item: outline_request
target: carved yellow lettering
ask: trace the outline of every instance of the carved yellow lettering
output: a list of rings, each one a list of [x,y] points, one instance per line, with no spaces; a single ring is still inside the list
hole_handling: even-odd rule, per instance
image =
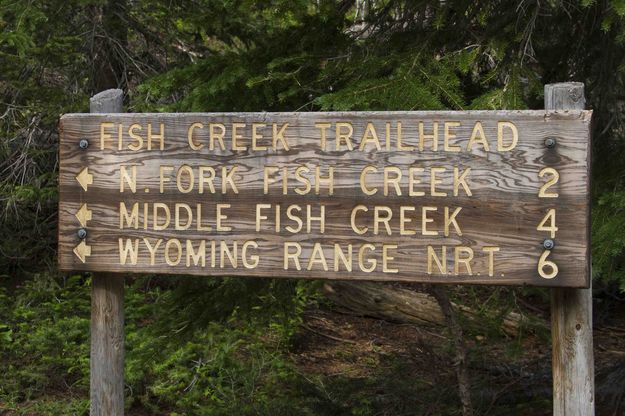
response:
[[[433,211],[431,212],[436,212],[438,207],[424,206],[422,208],[422,227],[421,234],[424,235],[438,235],[438,231],[434,231],[430,230],[427,229],[427,225],[428,223],[432,223],[434,221],[433,219],[428,217],[428,212]]]
[[[179,239],[170,239],[166,242],[164,250],[164,255],[166,264],[170,266],[177,266],[180,262],[182,258],[182,245]],[[175,252],[174,256],[171,255],[171,249],[174,245]]]
[[[489,151],[489,144],[486,139],[482,124],[479,121],[475,123],[470,139],[467,146],[467,151],[471,152],[473,147],[476,143],[480,143],[485,151]]]
[[[124,187],[124,183],[126,182],[130,188],[132,193],[136,193],[137,173],[136,165],[132,165],[131,168],[132,175],[129,174],[126,168],[127,165],[120,165],[120,193],[124,192],[125,188]]]
[[[278,130],[278,125],[275,123],[273,123],[273,149],[277,151],[277,144],[280,140],[285,151],[290,149],[287,139],[284,135],[287,128],[289,124],[285,122]]]
[[[328,271],[328,267],[327,262],[320,243],[316,243],[313,245],[313,249],[307,265],[307,270],[312,270],[315,263],[317,263],[321,265],[324,271]]]
[[[458,168],[459,167],[454,167],[453,195],[458,197],[460,185],[462,186],[467,196],[473,196],[469,186],[467,182],[467,178],[471,171],[471,168],[465,169],[461,175]]]
[[[451,224],[455,228],[456,232],[459,236],[462,236],[462,233],[458,224],[456,220],[456,217],[463,207],[457,207],[451,215],[449,215],[449,208],[445,206],[444,211],[444,235],[449,237],[449,227]]]
[[[246,125],[243,123],[232,123],[232,150],[235,151],[244,151],[248,148],[247,147],[243,145],[239,145],[238,140],[242,139],[243,137],[240,133],[239,135],[238,129],[243,128],[245,128]]]
[[[199,150],[205,145],[201,144],[197,144],[193,139],[193,130],[197,128],[202,130],[205,126],[201,123],[197,122],[192,124],[191,125],[188,129],[188,143],[192,150]]]
[[[216,204],[216,230],[219,231],[231,231],[233,227],[229,226],[222,225],[222,221],[227,220],[228,216],[221,212],[226,209],[231,208],[231,204]]]
[[[275,166],[265,166],[263,170],[263,193],[268,195],[269,191],[269,184],[275,182],[275,178],[270,181],[270,176],[272,172],[276,172],[279,171],[279,168]]]
[[[421,191],[417,191],[413,189],[415,184],[420,184],[421,180],[414,175],[417,173],[421,173],[425,170],[424,169],[419,167],[410,167],[409,170],[409,187],[408,185],[409,192],[409,196],[424,196],[425,192]]]
[[[353,146],[352,143],[351,138],[353,134],[353,128],[351,123],[345,122],[337,122],[336,125],[336,143],[335,143],[337,151],[341,150],[341,142],[344,141],[346,146],[348,150],[353,150]]]
[[[438,122],[434,121],[432,124],[433,127],[432,134],[426,134],[424,130],[425,130],[423,122],[419,122],[419,150],[424,152],[425,146],[425,140],[432,140],[432,150],[437,152],[438,146]]]
[[[143,138],[135,133],[134,131],[137,130],[141,130],[141,126],[138,124],[132,124],[129,129],[128,132],[129,136],[133,139],[136,140],[136,144],[129,144],[128,147],[131,150],[136,151],[141,149],[143,145]]]
[[[220,241],[220,268],[225,268],[225,260],[227,257],[231,267],[236,269],[238,266],[238,260],[237,262],[238,257],[237,253],[238,249],[238,245],[236,241],[232,243],[232,251],[228,246],[228,244],[224,241]]]
[[[427,248],[427,274],[431,274],[434,272],[433,269],[432,264],[435,263],[438,269],[438,274],[447,274],[446,250],[447,248],[445,245],[441,246],[441,254],[440,259],[436,253],[436,252],[432,246],[428,245]]]
[[[295,266],[296,270],[301,270],[299,258],[301,254],[302,250],[300,243],[295,242],[285,242],[283,248],[284,248],[283,253],[283,262],[284,260],[283,266],[284,270],[289,270],[289,260],[292,260]],[[293,253],[291,249],[296,249]]]
[[[156,261],[156,255],[158,248],[162,242],[163,241],[162,239],[158,239],[154,245],[154,247],[147,238],[143,238],[144,243],[150,255],[150,265],[155,265]]]
[[[194,174],[193,170],[190,166],[186,165],[182,165],[178,170],[176,176],[176,183],[178,191],[182,193],[187,193],[191,192],[194,186]],[[186,188],[183,182],[183,177],[186,177]]]
[[[351,272],[352,270],[352,244],[347,244],[347,256],[343,251],[339,243],[334,243],[334,264],[333,271],[340,271],[340,266],[339,261],[341,262],[346,271]]]
[[[112,135],[108,133],[104,130],[114,127],[114,123],[108,122],[103,122],[101,123],[100,124],[100,150],[104,150],[105,146],[105,141],[112,138]]]
[[[374,251],[376,247],[372,244],[363,244],[360,248],[358,253],[358,257],[359,267],[362,271],[366,273],[370,273],[374,271],[377,266],[377,260],[374,258],[367,258],[365,252],[366,251]]]
[[[393,166],[385,167],[383,176],[384,182],[384,195],[387,196],[389,195],[389,186],[393,185],[396,195],[401,196],[402,194],[400,186],[400,182],[402,175],[401,170],[398,168]]]
[[[209,126],[209,147],[210,151],[215,150],[215,141],[218,141],[221,151],[225,150],[224,138],[226,131],[225,126],[220,123],[211,123]]]
[[[213,194],[215,193],[214,181],[215,175],[215,171],[213,167],[205,166],[199,166],[199,187],[198,191],[200,195],[204,193],[204,185],[207,184],[209,188],[210,193]],[[208,173],[208,176],[205,174]]]
[[[373,173],[378,172],[376,168],[372,166],[367,166],[361,171],[360,178],[360,186],[363,193],[367,195],[373,195],[377,192],[377,188],[373,187],[374,188],[368,188],[366,183],[366,175],[369,173]]]
[[[310,180],[303,174],[310,173],[310,169],[305,166],[299,166],[295,172],[295,177],[297,181],[303,185],[303,187],[296,187],[295,192],[300,195],[305,195],[310,192],[312,188]]]
[[[139,203],[134,203],[132,207],[131,213],[129,216],[126,206],[124,202],[120,202],[119,207],[119,228],[122,229],[127,228],[131,228],[138,229],[139,213]]]
[[[254,241],[245,241],[242,246],[241,255],[243,266],[247,269],[253,269],[257,267],[259,263],[260,259],[258,255],[254,254],[248,256],[248,250],[253,249],[258,249],[258,244]]]
[[[136,265],[138,258],[138,251],[139,239],[126,239],[118,238],[119,246],[120,265],[124,265],[128,263],[128,258],[130,258],[129,264]]]
[[[152,150],[152,140],[157,138],[160,142],[159,150],[164,150],[165,130],[165,128],[164,123],[160,123],[160,134],[156,135],[152,133],[152,124],[148,122],[148,150]]]
[[[205,267],[206,263],[206,240],[201,240],[196,253],[194,249],[192,240],[186,239],[186,267],[190,267],[193,262],[194,267],[195,266],[201,265],[201,267]]]
[[[378,137],[377,133],[373,124],[370,121],[366,126],[359,148],[360,151],[364,151],[368,143],[370,142],[374,145],[376,150],[381,151],[381,146]]]
[[[258,140],[259,140],[263,138],[263,134],[258,131],[258,130],[266,127],[266,124],[258,123],[252,123],[252,150],[255,151],[259,151],[268,150],[267,146],[262,146],[258,144]]]
[[[271,204],[256,204],[256,232],[260,232],[260,228],[261,220],[265,220],[269,218],[265,215],[261,215],[261,210],[271,208]]]
[[[518,142],[518,132],[517,128],[514,123],[501,121],[498,124],[498,151],[509,151],[513,150],[516,146]],[[505,130],[509,130],[509,143],[504,143]]]
[[[455,246],[455,262],[454,271],[456,275],[460,274],[460,263],[464,264],[468,275],[472,275],[472,271],[470,263],[473,259],[474,255],[472,248],[465,246]]]
[[[290,225],[285,227],[286,230],[292,233],[297,233],[301,231],[303,227],[303,222],[299,217],[299,216],[293,214],[293,211],[296,211],[301,212],[301,207],[298,205],[291,205],[286,209],[286,214],[288,219],[297,223],[297,227],[295,228],[291,227]]]
[[[397,122],[397,146],[399,151],[414,151],[415,147],[411,145],[407,145],[407,146],[403,145],[402,138],[402,126],[401,122]]]
[[[488,253],[488,275],[492,277],[494,274],[494,253],[500,251],[500,248],[497,246],[484,246],[482,250],[487,253]]]
[[[431,196],[438,197],[442,197],[447,196],[447,192],[438,192],[436,189],[436,185],[442,184],[442,180],[437,179],[437,173],[444,173],[446,170],[446,168],[438,167],[432,167],[430,171],[430,192]]]
[[[319,129],[320,129],[320,146],[321,150],[325,151],[326,150],[327,140],[327,129],[331,128],[331,123],[315,123],[315,127]]]
[[[460,146],[449,144],[450,140],[456,138],[456,134],[451,131],[452,128],[458,127],[462,126],[460,122],[449,122],[445,121],[444,124],[444,150],[452,152],[460,152],[461,150]]]
[[[359,211],[363,211],[367,213],[368,209],[366,206],[362,205],[358,205],[352,209],[350,218],[350,222],[352,230],[357,234],[361,235],[365,234],[368,230],[368,227],[358,227],[356,224],[356,216]]]
[[[374,235],[379,235],[379,228],[380,224],[383,224],[387,233],[387,235],[391,235],[392,233],[390,225],[390,221],[392,217],[392,211],[390,207],[386,206],[374,206]]]
[[[175,230],[184,230],[189,229],[191,225],[193,220],[193,216],[191,207],[185,203],[176,203],[174,211],[175,213],[174,218],[174,222]],[[184,209],[186,212],[186,223],[181,223],[181,209]]]
[[[307,233],[311,233],[312,227],[312,221],[319,221],[319,232],[324,235],[325,229],[325,206],[320,204],[320,214],[316,217],[312,216],[312,208],[310,204],[306,205],[307,211]]]
[[[238,189],[234,180],[234,175],[238,167],[234,165],[229,172],[227,167],[222,167],[222,195],[227,193],[228,185],[229,183],[232,190],[235,194],[239,194]]]
[[[165,230],[169,226],[171,219],[171,215],[169,207],[164,203],[153,203],[153,229],[157,231],[161,230]],[[160,211],[163,211],[164,215],[164,220],[163,224],[159,224]]]
[[[411,223],[412,219],[406,217],[406,212],[414,212],[416,207],[410,206],[400,206],[400,235],[415,235],[417,231],[413,230],[406,229],[406,224]]]
[[[395,244],[383,244],[382,249],[382,271],[385,273],[397,273],[400,271],[396,268],[391,268],[388,263],[395,259],[389,254],[389,250],[396,250],[399,246]]]
[[[318,196],[320,193],[320,186],[322,182],[326,183],[328,187],[328,195],[333,195],[334,183],[334,167],[331,166],[329,167],[328,176],[322,177],[320,173],[320,167],[316,165],[315,172],[315,192]]]
[[[165,176],[167,172],[170,172],[174,170],[174,166],[162,165],[159,168],[159,173],[160,193],[164,193],[164,186],[165,182],[169,182],[170,181],[170,177],[169,176]]]

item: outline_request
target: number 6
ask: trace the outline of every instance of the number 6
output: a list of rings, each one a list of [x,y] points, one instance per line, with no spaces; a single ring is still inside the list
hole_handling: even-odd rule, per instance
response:
[[[547,260],[548,255],[549,257],[550,252],[549,250],[545,250],[540,257],[537,268],[539,275],[543,278],[547,279],[551,279],[557,276],[558,272],[558,267],[554,262]],[[545,266],[551,269],[550,273],[545,273]]]

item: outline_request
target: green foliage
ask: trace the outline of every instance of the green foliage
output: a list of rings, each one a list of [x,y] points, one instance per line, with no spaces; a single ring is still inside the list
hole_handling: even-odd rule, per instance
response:
[[[317,98],[314,102],[323,110],[332,111],[365,110],[377,110],[381,109],[390,110],[439,110],[448,108],[463,109],[465,104],[460,89],[460,81],[457,68],[445,62],[401,55],[390,59],[367,59],[363,64],[376,70],[366,76],[368,77],[354,82],[335,92],[325,94]]]
[[[169,338],[169,343],[165,348],[166,354],[157,354],[161,357],[154,366],[148,367],[147,379],[152,381],[141,398],[137,398],[148,409],[156,413],[164,403],[180,412],[196,412],[209,415],[297,414],[293,401],[297,394],[288,388],[297,377],[291,366],[278,351],[267,347],[272,343],[263,339],[261,333],[252,333],[248,330],[238,330],[227,325],[221,325],[214,323],[193,334],[188,342],[182,342],[176,337]],[[131,369],[139,363],[141,368],[145,368],[147,362],[134,363],[130,360],[129,365]]]
[[[593,272],[595,276],[608,281],[617,281],[620,285],[621,291],[625,292],[625,237],[622,232],[625,228],[625,191],[616,191],[614,192],[606,192],[601,195],[594,208],[595,212],[593,224],[594,236],[594,244],[592,252],[593,256]]]
[[[264,288],[257,285],[255,295],[249,293],[249,304],[235,302],[242,288],[228,284],[177,286],[177,290],[162,289],[154,279],[139,279],[126,290],[126,383],[128,387],[128,407],[139,406],[157,413],[165,409],[176,409],[177,414],[240,415],[306,414],[304,407],[307,400],[295,388],[304,381],[284,354],[301,319],[304,304],[309,304],[311,291],[307,286],[283,280]],[[36,278],[15,289],[10,297],[4,287],[0,293],[0,372],[4,375],[0,387],[0,409],[14,408],[22,412],[36,411],[40,414],[86,414],[89,405],[85,399],[89,384],[89,364],[90,280],[78,275],[61,282],[45,277]],[[55,405],[40,400],[42,396],[57,391],[69,396]],[[277,302],[276,295],[294,300],[290,303]],[[193,312],[185,309],[194,304]],[[193,278],[197,282],[212,282]],[[292,293],[288,297],[280,291]]]
[[[458,406],[455,392],[453,371],[430,351],[421,351],[418,344],[414,345],[415,352],[405,355],[380,354],[366,362],[364,375],[340,371],[335,375],[303,374],[295,368],[289,354],[292,339],[302,317],[302,307],[315,301],[309,286],[289,281],[258,294],[246,307],[231,299],[217,305],[203,304],[212,317],[199,316],[192,323],[187,305],[205,300],[236,296],[239,290],[225,290],[230,284],[193,287],[204,292],[189,302],[181,302],[179,297],[191,294],[178,282],[172,291],[168,281],[145,277],[134,281],[126,287],[126,351],[125,374],[127,414],[210,415],[327,415],[348,416],[385,414],[394,415],[432,412],[443,415],[456,415]],[[88,352],[90,279],[74,275],[64,281],[40,277],[12,290],[10,296],[5,288],[0,293],[0,369],[3,376],[0,386],[0,411],[10,411],[16,415],[88,415]],[[363,360],[358,354],[362,346],[339,343],[336,352],[348,363]],[[489,400],[476,399],[476,409],[489,409],[489,414],[507,414],[521,410],[504,404],[493,408]],[[544,401],[538,400],[521,404],[527,412],[546,407]],[[473,381],[480,388],[487,388],[490,375],[475,374]],[[298,300],[289,305],[277,305],[277,297],[285,297],[285,290]],[[446,343],[436,347],[446,356]],[[433,359],[441,361],[435,366],[429,365]],[[207,279],[185,278],[193,282]],[[429,377],[422,380],[414,374]]]
[[[83,287],[82,278],[73,276],[60,286],[51,278],[39,277],[28,281],[9,297],[5,288],[0,293],[0,314],[1,330],[0,355],[1,359],[0,370],[3,375],[3,381],[0,385],[0,402],[5,401],[9,403],[32,400],[47,390],[62,390],[79,391],[88,388],[89,380],[88,344],[90,304],[88,293],[76,289]]]
[[[130,405],[139,405],[157,413],[161,408],[172,408],[181,414],[196,413],[209,415],[298,414],[297,409],[301,406],[299,393],[287,387],[302,381],[284,354],[300,321],[304,305],[309,304],[311,291],[307,285],[285,280],[269,281],[270,285],[264,285],[255,280],[187,278],[187,284],[174,284],[173,289],[160,289],[157,279],[140,279],[129,291],[134,295],[128,299],[127,336],[126,380],[133,388],[129,400]]]

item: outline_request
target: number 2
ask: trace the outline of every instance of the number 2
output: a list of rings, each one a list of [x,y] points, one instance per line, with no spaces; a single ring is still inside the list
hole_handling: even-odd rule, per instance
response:
[[[553,175],[545,184],[541,186],[538,197],[542,198],[556,198],[559,196],[557,192],[547,192],[548,188],[558,183],[559,179],[559,174],[554,168],[546,167],[540,171],[538,175],[541,178],[546,175]]]

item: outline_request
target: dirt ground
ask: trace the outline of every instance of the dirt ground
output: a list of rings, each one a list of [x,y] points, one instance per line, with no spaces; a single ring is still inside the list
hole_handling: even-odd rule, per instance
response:
[[[332,384],[333,394],[353,397],[350,384],[361,386],[360,394],[373,402],[381,400],[390,410],[408,397],[418,412],[404,414],[452,414],[454,406],[459,409],[451,341],[445,328],[436,326],[422,326],[395,323],[337,312],[328,307],[308,311],[292,355],[302,373],[320,376],[327,380],[336,380]],[[544,311],[545,331],[530,331],[515,338],[497,337],[472,333],[465,336],[469,354],[469,367],[473,403],[477,414],[551,415],[551,354],[548,325],[548,313]],[[597,415],[625,415],[625,307],[623,303],[611,305],[609,313],[595,319],[594,340],[595,352]],[[403,393],[389,392],[389,389],[398,389]]]

